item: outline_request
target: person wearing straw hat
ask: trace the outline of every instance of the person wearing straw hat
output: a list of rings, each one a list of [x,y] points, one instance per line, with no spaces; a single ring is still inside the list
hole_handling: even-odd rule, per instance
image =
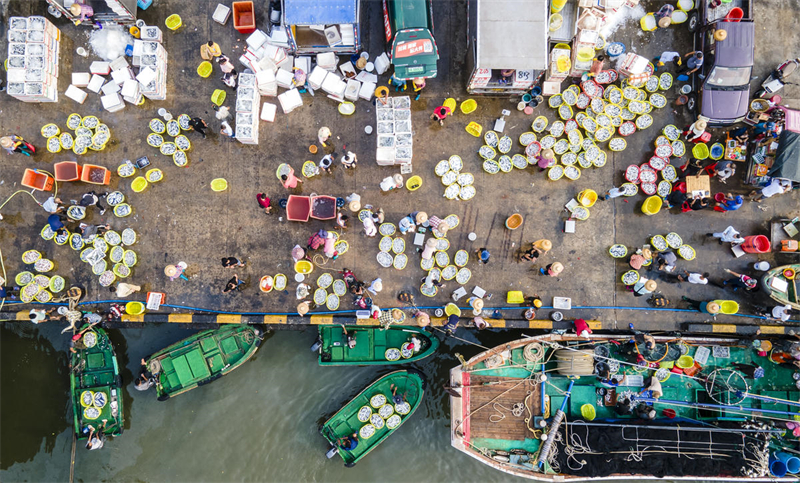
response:
[[[547,239],[542,239],[535,241],[532,245],[536,248],[543,254],[545,254],[551,250],[553,246],[551,241]]]
[[[649,295],[655,291],[657,287],[657,283],[653,280],[642,278],[640,278],[634,285],[632,289],[634,296],[639,297],[645,295]]]
[[[421,95],[421,91],[425,88],[426,84],[425,78],[412,78],[412,84],[414,91],[416,95],[414,99],[415,101],[419,99]]]
[[[441,221],[436,229],[443,235],[441,236],[446,236],[448,231],[449,231],[450,227],[448,223],[444,221]]]
[[[556,277],[563,271],[564,267],[560,262],[555,262],[548,265],[544,268],[540,268],[539,271],[541,275],[546,275],[552,277]]]
[[[309,312],[310,308],[310,304],[308,301],[304,301],[299,304],[298,304],[296,309],[299,315],[302,317]]]
[[[537,158],[537,164],[539,168],[540,172],[554,165],[555,163],[555,154],[553,150],[548,148],[542,150],[540,154]]]
[[[373,280],[367,290],[374,295],[376,295],[380,292],[382,291],[382,279],[380,278],[375,278],[377,279]]]
[[[178,264],[172,265],[167,265],[164,270],[165,275],[169,277],[171,281],[181,278],[185,280],[189,280],[183,273],[186,267],[186,263],[180,262]]]
[[[11,135],[0,137],[0,145],[7,150],[9,154],[18,153],[22,153],[31,156],[35,153],[35,148],[29,143],[25,142],[21,136],[12,133]]]
[[[699,140],[706,131],[707,125],[707,119],[700,115],[698,118],[683,134],[688,142],[695,142]]]
[[[669,4],[665,4],[656,12],[654,14],[655,19],[659,28],[668,28],[672,23],[671,16],[674,10],[674,6]]]
[[[476,296],[472,296],[467,300],[468,306],[469,304],[472,309],[474,317],[480,315],[484,306],[484,300]]]
[[[425,312],[418,310],[411,315],[416,319],[418,326],[424,328],[430,326],[430,315]]]
[[[710,314],[715,315],[719,313],[721,308],[717,302],[711,301],[700,301],[688,298],[689,297],[682,296],[681,299],[688,303],[687,308],[688,309]]]
[[[322,126],[318,131],[318,140],[320,144],[324,147],[328,147],[326,143],[332,135],[331,131],[328,127]]]
[[[473,319],[473,323],[476,329],[478,330],[482,330],[488,328],[492,327],[491,326],[484,318],[479,316],[475,316]]]

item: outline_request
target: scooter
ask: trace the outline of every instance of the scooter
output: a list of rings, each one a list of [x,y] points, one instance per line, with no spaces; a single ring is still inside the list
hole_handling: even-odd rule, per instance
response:
[[[770,98],[784,87],[788,82],[785,81],[797,68],[800,64],[800,58],[795,58],[797,59],[788,60],[777,67],[764,81],[761,86],[762,87],[755,95],[756,98],[762,99],[766,99]]]

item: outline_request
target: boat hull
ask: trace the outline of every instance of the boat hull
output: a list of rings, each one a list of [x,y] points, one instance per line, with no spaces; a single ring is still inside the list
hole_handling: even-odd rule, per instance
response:
[[[319,335],[321,343],[318,360],[319,364],[323,366],[366,365],[380,365],[403,364],[419,361],[433,354],[439,346],[439,340],[432,334],[417,327],[405,326],[395,326],[385,329],[376,327],[352,326],[344,326],[349,335],[356,338],[356,346],[352,349],[348,348],[347,339],[340,325],[329,325],[319,327]],[[386,358],[387,350],[394,348],[399,351],[404,343],[410,341],[412,337],[416,337],[421,342],[422,348],[409,357],[393,361]]]
[[[145,359],[146,366],[157,378],[156,389],[159,400],[165,400],[211,382],[229,373],[239,367],[253,356],[259,347],[262,340],[258,331],[251,326],[231,325],[212,330],[202,331],[157,352]]]
[[[795,274],[800,273],[800,264],[792,264],[778,267],[771,269],[767,273],[762,279],[762,285],[764,288],[774,300],[784,305],[788,304],[795,310],[800,310],[800,302],[798,301],[797,282],[798,275],[793,279],[787,279],[783,274],[784,270],[789,269],[793,270]],[[776,279],[787,283],[787,291],[783,292],[773,287],[773,281]]]

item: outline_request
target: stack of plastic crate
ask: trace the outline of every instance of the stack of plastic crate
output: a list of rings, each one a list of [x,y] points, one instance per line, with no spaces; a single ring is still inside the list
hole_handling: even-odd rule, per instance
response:
[[[237,89],[236,106],[235,137],[238,141],[244,144],[258,144],[259,138],[259,120],[260,96],[255,75],[251,74],[241,73],[238,78],[239,82]]]
[[[13,17],[9,18],[8,43],[8,58],[7,91],[9,95],[25,102],[54,102],[58,101],[57,80],[59,69],[60,31],[45,18],[40,16],[26,17]]]

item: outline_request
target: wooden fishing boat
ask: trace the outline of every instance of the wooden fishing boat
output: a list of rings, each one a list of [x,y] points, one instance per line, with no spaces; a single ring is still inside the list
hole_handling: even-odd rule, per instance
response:
[[[148,369],[157,379],[156,387],[158,399],[162,401],[195,388],[209,383],[235,370],[254,355],[262,340],[258,330],[250,326],[228,325],[218,329],[201,331],[150,356],[145,361]]]
[[[79,339],[75,341],[74,347],[75,351],[70,353],[70,388],[73,410],[74,430],[78,440],[88,439],[90,426],[108,436],[120,435],[123,431],[123,399],[121,395],[122,382],[114,349],[105,331],[97,326],[88,329],[88,324],[81,328],[82,332]]]
[[[425,358],[436,352],[440,341],[432,334],[418,327],[402,326],[392,326],[387,329],[377,327],[349,326],[329,325],[319,327],[319,336],[314,346],[319,352],[319,365],[381,365],[411,363]],[[356,343],[352,350],[348,344],[348,335],[355,338]],[[421,347],[415,349],[409,349],[409,344],[417,344]]]
[[[415,371],[400,370],[390,373],[380,378],[361,392],[324,423],[320,431],[331,445],[326,457],[331,458],[337,453],[341,456],[347,467],[352,467],[399,428],[417,409],[423,398],[425,382],[422,375]],[[357,445],[351,449],[346,449],[342,443],[344,438],[351,438],[356,434]],[[403,397],[403,402],[394,405],[392,384],[396,387],[396,395]]]
[[[794,310],[800,310],[800,301],[798,300],[797,279],[800,278],[800,264],[793,264],[777,267],[769,270],[762,280],[762,285],[772,298],[781,304],[789,304]]]
[[[787,471],[800,471],[800,388],[792,354],[800,349],[800,342],[784,340],[741,340],[726,338],[655,337],[655,348],[648,348],[646,341],[635,342],[628,336],[591,336],[587,338],[551,334],[514,341],[479,354],[450,371],[451,446],[500,471],[538,481],[648,480],[654,477],[693,481],[789,481]],[[662,395],[647,390],[651,376],[660,381]],[[602,383],[596,372],[613,377],[619,385]]]

